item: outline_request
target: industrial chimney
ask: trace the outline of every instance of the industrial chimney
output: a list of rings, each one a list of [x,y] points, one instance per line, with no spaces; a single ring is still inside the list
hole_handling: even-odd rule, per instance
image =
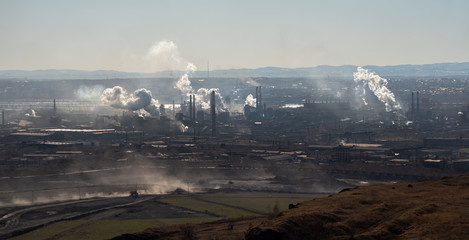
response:
[[[3,110],[2,113],[2,126],[5,126],[5,114]]]
[[[417,113],[419,113],[419,91],[417,91]]]
[[[212,136],[216,136],[216,121],[215,102],[215,91],[212,91],[211,96],[211,103],[210,101],[211,107],[211,113],[212,131]]]
[[[56,116],[56,100],[54,97],[53,106],[53,116]]]
[[[411,112],[413,115],[414,111],[414,92],[412,92],[412,103],[411,101],[412,105],[411,104],[412,108],[411,106]]]
[[[173,99],[172,104],[172,115],[175,116],[175,102]]]
[[[195,95],[193,95],[193,103],[192,110],[193,114],[192,112],[193,117],[193,121],[195,124],[196,120],[196,102]]]
[[[256,87],[256,107],[255,105],[256,109],[256,112],[258,112],[259,104],[259,87]]]
[[[189,113],[190,117],[189,118],[192,123],[193,117],[192,112],[193,114],[192,109],[192,100],[193,102],[192,97],[192,95],[190,95],[189,109]]]
[[[261,86],[259,86],[259,104],[262,108],[262,103],[261,90]]]

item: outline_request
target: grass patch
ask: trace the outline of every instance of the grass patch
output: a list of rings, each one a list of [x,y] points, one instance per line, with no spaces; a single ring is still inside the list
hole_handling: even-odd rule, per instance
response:
[[[214,214],[219,216],[232,217],[255,215],[254,213],[237,208],[237,207],[266,214],[270,214],[276,205],[279,211],[287,210],[290,203],[296,204],[297,203],[313,199],[324,195],[312,194],[300,194],[278,193],[212,193],[210,194],[197,194],[197,198],[204,200],[210,201],[215,203],[210,203],[193,198],[191,195],[171,195],[163,197],[159,201],[172,205],[189,209],[196,211]],[[229,206],[218,205],[217,203],[224,204]]]
[[[68,240],[90,239],[88,240],[108,239],[127,233],[142,231],[148,228],[152,228],[169,225],[192,223],[199,223],[217,220],[218,218],[169,218],[167,219],[154,219],[132,220],[100,220],[96,221],[88,220],[80,220],[59,222],[25,234],[24,234],[11,239],[13,240],[45,239]]]
[[[181,196],[169,196],[159,199],[159,201],[172,205],[189,209],[200,212],[203,212],[219,216],[228,217],[238,217],[242,216],[253,215],[253,213],[230,207],[212,203],[210,203],[195,199],[187,195]]]
[[[11,239],[18,240],[41,239],[46,239],[70,230],[88,222],[89,221],[83,220],[78,220],[74,221],[64,221],[55,223],[50,225],[31,232],[18,236]]]
[[[199,198],[215,202],[222,203],[264,213],[267,214],[271,212],[276,204],[278,204],[279,211],[283,211],[288,209],[288,205],[292,203],[294,204],[305,201],[310,200],[321,196],[323,195],[305,194],[271,193],[273,194],[265,193],[216,193],[214,194],[201,194],[198,196]]]
[[[301,202],[323,196],[315,194],[263,193],[259,192],[250,192],[246,193],[220,193],[200,194],[196,195],[197,200],[189,195],[170,195],[162,197],[159,201],[167,203],[171,205],[185,208],[200,212],[205,212],[226,217],[238,217],[242,216],[255,215],[254,213],[236,208],[238,207],[267,214],[288,209],[288,204]],[[217,216],[210,218],[176,218],[154,219],[122,220],[79,220],[58,222],[28,233],[12,238],[15,240],[40,239],[59,239],[63,240],[86,239],[109,239],[127,233],[132,233],[142,231],[148,228],[154,228],[162,226],[181,224],[194,224],[218,220]],[[277,202],[278,204],[278,210],[274,209]]]

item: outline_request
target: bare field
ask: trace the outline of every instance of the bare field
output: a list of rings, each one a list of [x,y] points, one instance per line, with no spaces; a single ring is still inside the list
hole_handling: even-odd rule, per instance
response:
[[[108,239],[127,233],[131,233],[141,231],[151,227],[158,227],[177,224],[194,223],[199,223],[217,220],[219,218],[168,218],[166,219],[145,219],[123,220],[84,220],[64,221],[52,224],[32,232],[27,233],[17,237],[12,238],[12,240],[25,240],[34,239],[38,240],[43,239],[79,240],[83,239],[94,240]]]
[[[192,234],[199,239],[330,239],[466,239],[469,234],[469,175],[438,180],[433,180],[413,182],[403,182],[392,184],[383,184],[347,189],[337,194],[303,202],[296,208],[284,211],[275,216],[254,216],[220,220],[213,222],[193,225]],[[148,229],[131,237],[143,236],[153,239],[181,239],[184,235],[184,230],[177,226],[168,226],[154,229]],[[121,236],[114,239],[126,239]]]
[[[287,209],[289,204],[313,199],[323,195],[315,194],[298,194],[263,192],[237,192],[223,193],[186,194],[177,194],[152,197],[147,200],[121,207],[106,208],[105,210],[85,215],[77,220],[64,221],[56,222],[12,239],[108,239],[122,234],[142,231],[148,228],[152,228],[180,224],[193,224],[218,220],[222,222],[224,218],[266,215],[273,210],[276,204],[281,211]],[[115,204],[118,199],[125,202],[133,202],[124,198],[116,198],[116,200],[86,200],[81,202],[67,204],[62,207],[52,205],[34,207],[34,211],[30,212],[25,211],[22,215],[18,217],[19,221],[33,220],[38,217],[53,213],[58,214],[65,211],[89,211],[95,207],[104,208],[106,203]]]

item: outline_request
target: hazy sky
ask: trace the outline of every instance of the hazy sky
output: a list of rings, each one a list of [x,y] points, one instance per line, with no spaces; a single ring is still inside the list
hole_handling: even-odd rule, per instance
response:
[[[209,60],[211,69],[242,68],[253,68],[269,66],[286,67],[310,67],[320,65],[382,65],[419,64],[443,62],[469,62],[469,1],[392,0],[294,1],[195,0],[191,1],[164,0],[152,1],[125,1],[107,0],[96,1],[0,0],[0,70],[13,69],[31,70],[40,69],[52,69],[109,70],[150,72],[162,70],[168,66],[161,63],[149,63],[148,52],[152,46],[162,40],[174,41],[182,58],[197,65],[199,69],[206,69]]]

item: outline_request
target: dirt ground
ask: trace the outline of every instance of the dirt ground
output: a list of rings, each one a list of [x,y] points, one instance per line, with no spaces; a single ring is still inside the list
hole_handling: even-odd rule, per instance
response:
[[[233,219],[225,219],[214,222],[195,225],[187,225],[171,226],[146,230],[140,233],[123,235],[113,239],[181,239],[185,237],[189,239],[466,239],[469,234],[469,176],[461,176],[436,180],[377,185],[344,190],[337,194],[301,203],[293,208],[275,215],[256,217],[245,217]]]

